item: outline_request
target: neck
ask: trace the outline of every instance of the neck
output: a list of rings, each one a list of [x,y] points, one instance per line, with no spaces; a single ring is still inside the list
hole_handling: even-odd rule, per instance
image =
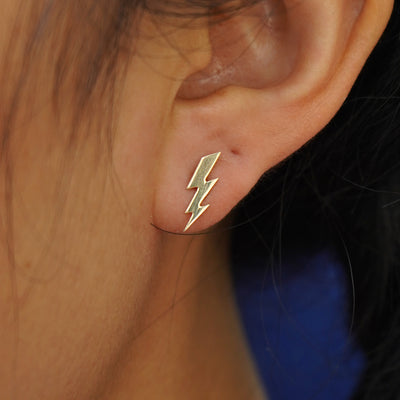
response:
[[[155,268],[154,275],[142,315],[141,328],[137,331],[124,356],[125,358],[116,374],[104,400],[132,398],[154,399],[207,398],[212,393],[212,398],[247,399],[260,399],[264,398],[253,364],[246,345],[234,301],[229,270],[228,239],[215,234],[200,236],[179,236],[160,234],[159,261]]]

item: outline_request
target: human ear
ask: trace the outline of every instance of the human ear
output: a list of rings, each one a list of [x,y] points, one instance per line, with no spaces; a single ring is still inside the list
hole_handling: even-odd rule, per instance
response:
[[[193,234],[208,228],[223,219],[231,210],[254,186],[262,174],[298,149],[320,131],[331,119],[343,103],[363,66],[386,26],[393,8],[393,0],[266,0],[251,8],[240,12],[234,17],[209,26],[208,31],[212,54],[208,66],[194,73],[190,73],[182,81],[172,105],[161,153],[154,196],[153,223],[162,229],[174,232],[183,232],[192,214],[184,212],[196,193],[196,189],[186,189],[202,157],[221,152],[217,161],[203,178],[218,180],[199,205],[209,207],[186,231]]]

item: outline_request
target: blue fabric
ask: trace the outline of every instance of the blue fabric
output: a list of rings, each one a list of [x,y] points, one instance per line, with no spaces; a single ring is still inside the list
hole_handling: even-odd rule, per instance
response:
[[[328,250],[320,250],[313,254],[291,256],[280,265],[270,269],[263,258],[256,256],[251,262],[251,266],[239,260],[234,268],[234,278],[237,300],[249,342],[270,400],[319,400],[349,400],[354,391],[362,372],[365,360],[362,352],[349,335],[351,308],[348,293],[348,284],[342,267],[332,251]]]

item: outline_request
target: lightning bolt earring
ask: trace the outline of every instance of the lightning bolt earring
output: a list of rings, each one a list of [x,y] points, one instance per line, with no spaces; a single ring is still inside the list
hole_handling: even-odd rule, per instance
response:
[[[209,193],[218,180],[218,178],[208,181],[206,181],[207,178],[217,161],[221,153],[219,152],[202,157],[186,189],[192,189],[196,188],[197,190],[185,212],[192,214],[184,230],[184,232],[188,230],[193,223],[204,213],[209,206],[209,204],[205,205],[201,205],[201,203]]]

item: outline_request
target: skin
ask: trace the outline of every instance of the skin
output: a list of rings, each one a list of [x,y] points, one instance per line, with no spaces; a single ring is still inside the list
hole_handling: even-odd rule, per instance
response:
[[[387,0],[341,1],[320,2],[313,0],[303,2],[271,1],[279,12],[257,39],[268,44],[268,52],[248,35],[255,20],[246,15],[212,29],[204,25],[189,28],[180,20],[180,28],[171,30],[171,21],[144,16],[140,23],[140,36],[134,39],[136,52],[128,62],[123,86],[119,87],[112,154],[83,116],[78,132],[78,142],[71,148],[66,147],[73,108],[72,81],[67,78],[61,89],[61,106],[57,113],[51,105],[52,86],[49,77],[54,66],[44,55],[40,68],[32,66],[35,78],[27,87],[17,110],[8,149],[8,160],[12,166],[12,199],[5,179],[1,181],[0,207],[2,218],[0,266],[0,398],[12,399],[205,399],[266,399],[246,344],[234,300],[229,269],[229,236],[223,228],[206,235],[181,235],[188,218],[184,212],[194,192],[184,190],[201,156],[220,150],[224,153],[210,176],[221,178],[206,202],[212,205],[188,233],[196,233],[221,221],[255,183],[261,174],[304,144],[328,122],[340,106],[389,19],[393,3]],[[10,104],[16,80],[12,72],[21,68],[24,43],[28,41],[27,17],[23,19],[14,0],[0,0],[5,12],[0,15],[0,57],[3,74],[2,104]],[[237,66],[238,79],[233,82],[207,80],[196,86],[194,77],[209,75],[216,60],[238,59],[234,48],[222,45],[221,37],[243,37],[243,47],[252,50]],[[251,71],[255,57],[271,57],[263,62],[274,64],[270,71]],[[13,233],[8,230],[6,215],[12,215]],[[2,158],[1,177],[10,171]],[[7,54],[10,44],[16,42],[11,59]],[[7,113],[2,110],[2,127]],[[89,117],[99,116],[95,108]],[[254,16],[263,10],[253,9]],[[293,120],[298,129],[293,133]]]

